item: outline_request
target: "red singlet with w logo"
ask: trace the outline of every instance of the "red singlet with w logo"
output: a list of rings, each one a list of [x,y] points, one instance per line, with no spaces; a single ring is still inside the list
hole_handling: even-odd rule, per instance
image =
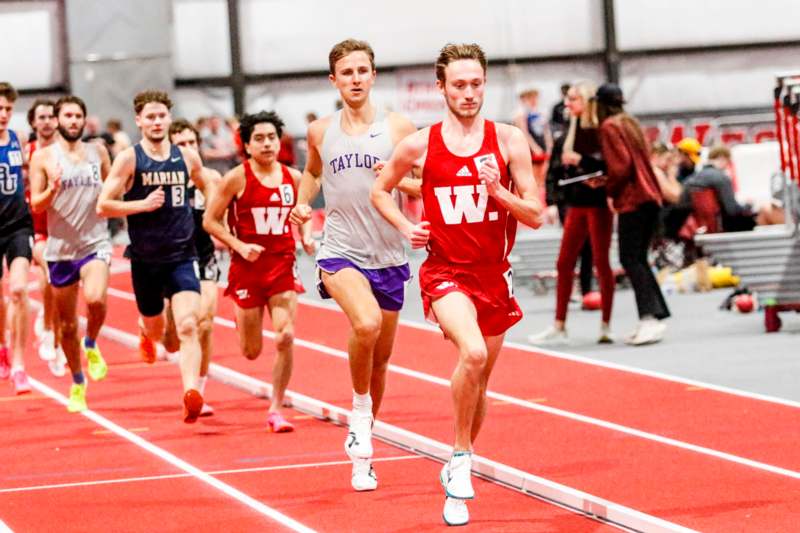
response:
[[[245,188],[240,198],[235,198],[228,210],[228,224],[231,231],[237,238],[244,242],[263,246],[267,255],[282,254],[295,255],[295,243],[289,220],[289,214],[296,202],[296,192],[293,179],[287,167],[281,164],[282,182],[276,187],[266,187],[258,179],[253,172],[249,161],[245,161],[243,164],[246,180]],[[243,260],[238,254],[234,254],[234,259]]]
[[[450,153],[442,138],[442,123],[434,124],[430,130],[427,154],[422,177],[422,196],[426,220],[430,222],[430,237],[428,248],[431,256],[451,263],[462,264],[501,265],[507,263],[507,258],[513,246],[516,233],[516,221],[505,208],[488,195],[486,188],[478,179],[478,171],[484,160],[493,159],[500,171],[500,181],[502,186],[510,190],[512,186],[507,165],[502,156],[498,145],[495,123],[485,119],[483,142],[480,148],[472,155],[463,157]]]

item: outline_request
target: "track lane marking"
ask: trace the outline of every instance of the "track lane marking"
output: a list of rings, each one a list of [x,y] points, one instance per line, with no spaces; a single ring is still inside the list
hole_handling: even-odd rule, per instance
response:
[[[130,483],[161,480],[189,478],[194,477],[190,472],[180,474],[170,474],[89,481],[31,486],[0,489],[0,494],[9,493],[17,493],[50,490],[68,488]],[[334,461],[270,466],[220,470],[205,472],[211,476],[231,475],[251,473],[325,467],[347,465],[352,465],[352,460],[343,461]],[[426,459],[419,455],[405,455],[401,456],[378,458],[373,458],[372,463],[410,460]]]
[[[487,390],[487,397],[505,404],[512,404],[525,409],[533,410],[637,437],[670,446],[694,452],[730,462],[795,479],[800,479],[800,472],[757,461],[718,450],[690,443],[623,425],[526,400],[505,394]],[[451,388],[450,380],[390,363],[388,367],[389,371],[440,386]],[[301,339],[295,337],[295,344],[309,349],[347,361],[349,356],[346,352],[317,343]],[[127,300],[135,300],[133,294],[122,290],[109,288],[109,294]],[[214,322],[230,329],[236,329],[235,321],[215,315]],[[273,339],[275,334],[262,328],[262,336]]]
[[[312,533],[314,530],[225,483],[217,479],[186,461],[125,429],[108,419],[91,410],[86,410],[80,414],[99,425],[113,432],[124,439],[183,471],[189,475],[229,496],[262,515],[290,529],[303,533]],[[31,385],[40,392],[61,404],[66,406],[68,402],[67,398],[47,385],[34,378],[29,377]]]

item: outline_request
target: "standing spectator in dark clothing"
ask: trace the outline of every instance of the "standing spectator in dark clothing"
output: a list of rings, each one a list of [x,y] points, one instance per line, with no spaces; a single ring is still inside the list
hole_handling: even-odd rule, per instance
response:
[[[602,303],[602,319],[599,339],[600,343],[612,342],[609,329],[615,282],[609,259],[609,251],[613,227],[613,215],[608,206],[604,187],[593,187],[584,182],[563,186],[558,186],[558,181],[603,170],[600,144],[592,99],[596,86],[588,82],[580,82],[570,89],[567,96],[567,107],[570,113],[570,123],[567,134],[555,141],[548,175],[548,191],[561,189],[566,209],[566,219],[562,218],[564,229],[557,265],[557,299],[554,325],[541,333],[529,337],[530,343],[542,345],[564,344],[568,339],[565,326],[568,304],[572,290],[575,265],[582,248],[590,244],[600,284]],[[581,271],[587,266],[591,277],[591,262],[582,258]],[[554,181],[554,187],[549,186]]]
[[[720,204],[723,230],[727,232],[732,231],[750,231],[756,225],[755,214],[749,206],[739,204],[735,197],[731,180],[725,171],[731,165],[731,154],[729,149],[723,146],[718,146],[710,150],[708,157],[708,162],[702,169],[691,176],[684,183],[684,194],[682,201],[691,206],[691,196],[694,191],[705,189],[713,189]]]
[[[561,99],[552,107],[550,122],[550,128],[554,141],[560,137],[566,132],[569,121],[567,110],[566,100],[568,96],[568,92],[571,86],[569,83],[563,83],[560,88],[561,94]]]
[[[634,332],[624,339],[626,343],[634,345],[650,344],[661,341],[666,327],[662,320],[671,315],[647,259],[652,237],[657,224],[662,197],[658,182],[650,162],[650,151],[638,121],[623,111],[624,98],[621,90],[616,84],[606,83],[599,88],[596,95],[597,114],[600,125],[600,142],[606,167],[606,189],[618,214],[618,235],[620,259],[633,288],[640,320]]]

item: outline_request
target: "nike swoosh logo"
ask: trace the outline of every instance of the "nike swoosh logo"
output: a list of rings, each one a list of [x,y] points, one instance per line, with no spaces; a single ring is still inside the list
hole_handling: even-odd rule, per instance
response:
[[[174,163],[177,162],[178,162],[182,159],[179,157],[177,158],[172,158],[170,161]]]
[[[379,136],[383,133],[378,133],[374,134],[370,134],[370,138],[374,138]]]

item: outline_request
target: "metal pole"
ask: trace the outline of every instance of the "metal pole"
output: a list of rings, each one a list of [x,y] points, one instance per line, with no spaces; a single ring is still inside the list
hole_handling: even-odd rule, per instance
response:
[[[245,110],[245,78],[242,66],[241,41],[239,10],[239,0],[227,0],[231,63],[231,86],[233,94],[234,108],[235,114],[241,116]]]
[[[605,39],[604,60],[607,80],[614,83],[619,83],[620,77],[620,55],[617,47],[616,32],[616,25],[614,13],[614,0],[603,0],[603,11],[604,21]]]

